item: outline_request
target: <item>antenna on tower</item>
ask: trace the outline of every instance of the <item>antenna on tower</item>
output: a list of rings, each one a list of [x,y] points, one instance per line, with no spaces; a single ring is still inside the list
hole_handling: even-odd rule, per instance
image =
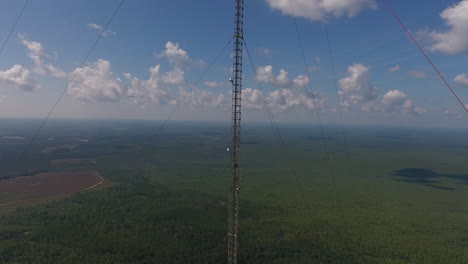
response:
[[[229,187],[228,218],[228,232],[227,236],[228,244],[228,264],[237,264],[238,254],[238,222],[239,202],[240,180],[240,140],[241,118],[241,104],[242,82],[243,39],[243,28],[244,6],[244,0],[235,0],[235,20],[234,37],[235,41],[234,46],[233,69],[232,88],[232,150],[231,154],[232,168],[232,178]]]

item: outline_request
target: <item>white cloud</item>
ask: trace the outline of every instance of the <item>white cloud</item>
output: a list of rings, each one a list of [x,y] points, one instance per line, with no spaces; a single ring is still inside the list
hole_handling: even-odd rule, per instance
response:
[[[409,76],[414,78],[421,79],[426,78],[426,73],[422,71],[409,71],[408,74]]]
[[[205,90],[197,89],[192,89],[194,90],[187,92],[189,91],[182,90],[180,93],[182,97],[182,99],[186,100],[188,99],[191,104],[195,106],[212,107],[218,107],[224,104],[225,102],[225,98],[224,94],[215,94]]]
[[[121,80],[120,78],[116,77],[111,68],[111,62],[100,59],[93,64],[79,68],[76,68],[73,73],[75,76],[74,81],[69,85],[68,93],[76,99],[83,101],[89,101],[93,102],[98,101],[103,101],[114,102],[123,100],[127,95],[127,88]]]
[[[257,50],[259,54],[265,57],[269,57],[267,58],[271,57],[272,51],[268,48],[258,48]]]
[[[68,76],[67,73],[60,69],[47,62],[51,58],[45,51],[41,43],[34,41],[29,41],[25,35],[20,33],[18,36],[21,42],[29,51],[28,55],[33,61],[35,65],[35,71],[40,74],[46,75],[50,75],[59,78],[65,78]]]
[[[378,105],[375,101],[368,101],[370,102],[366,102],[361,105],[361,111],[371,113],[376,113],[381,112],[383,111],[382,107]],[[349,104],[348,107],[343,107],[347,109],[351,108],[350,107]]]
[[[165,45],[165,50],[158,55],[167,59],[168,59],[169,62],[175,65],[179,66],[183,66],[188,64],[192,62],[192,60],[189,56],[187,52],[179,47],[179,43],[174,43],[170,41],[168,41]]]
[[[274,68],[270,65],[266,66],[265,66],[257,68],[256,75],[256,79],[258,82],[269,83],[275,83],[276,81],[272,69]]]
[[[100,33],[104,30],[103,26],[94,23],[90,23],[87,25],[89,29],[97,31]],[[103,36],[116,35],[116,32],[110,30],[106,30],[106,31],[102,33]]]
[[[203,84],[208,87],[213,88],[221,88],[226,87],[227,83],[222,82],[210,81],[205,81]]]
[[[184,67],[193,62],[188,53],[180,48],[177,43],[167,42],[165,50],[160,55],[168,60],[172,66],[172,71],[162,72],[159,64],[149,69],[150,75],[148,79],[140,79],[128,73],[123,73],[128,82],[121,79],[117,74],[112,71],[112,66],[109,61],[100,59],[93,63],[77,68],[72,73],[66,73],[46,63],[48,57],[41,43],[27,40],[22,34],[20,37],[24,45],[29,49],[31,57],[42,74],[64,77],[74,75],[75,77],[68,90],[68,94],[77,100],[91,102],[126,102],[142,104],[175,104],[178,100],[187,99],[192,106],[218,107],[226,103],[227,94],[221,93],[215,93],[200,89],[189,90],[185,88],[185,74]],[[258,69],[259,73],[258,79],[263,82],[270,83],[283,89],[276,90],[269,93],[267,97],[273,108],[279,111],[296,110],[307,110],[320,109],[326,103],[326,98],[319,94],[312,94],[302,89],[295,89],[305,87],[310,83],[307,75],[300,75],[291,80],[287,71],[282,68],[277,76],[274,75],[272,66],[266,66]],[[245,89],[243,97],[245,107],[257,109],[263,106],[263,96],[259,90]],[[15,66],[13,70],[23,73],[21,78],[16,78],[16,83],[26,90],[26,84],[35,84],[29,78],[29,71],[19,66]],[[220,87],[227,86],[227,84],[207,81],[205,85],[211,87]],[[175,85],[179,86],[178,91],[170,92],[163,84]],[[5,76],[11,76],[12,70],[1,72]]]
[[[424,108],[418,107],[414,109],[415,113],[420,114],[426,113],[428,111]]]
[[[270,92],[266,97],[269,105],[273,109],[279,111],[285,111],[294,110],[298,111],[303,110],[319,110],[323,108],[327,100],[327,98],[320,94],[314,93],[314,94],[304,91],[299,91],[285,88]],[[243,90],[242,99],[245,106],[249,109],[262,109],[265,103],[261,90],[248,88]]]
[[[348,67],[348,76],[339,80],[340,89],[339,93],[340,97],[340,104],[344,109],[349,110],[355,105],[359,107],[362,112],[377,113],[382,112],[386,113],[399,112],[404,114],[413,115],[423,113],[427,110],[420,107],[415,108],[412,99],[411,101],[405,93],[397,89],[389,91],[383,95],[379,102],[377,99],[378,97],[378,92],[377,87],[370,83],[370,73],[369,68],[361,64],[354,64]]]
[[[129,73],[125,73],[124,75],[130,82],[130,87],[128,91],[128,95],[134,103],[143,103],[166,104],[176,104],[176,98],[170,94],[167,90],[161,87],[162,78],[160,72],[160,64],[155,66],[149,69],[150,75],[149,79],[145,80],[141,80],[133,76]]]
[[[102,30],[104,29],[101,25],[93,23],[90,23],[86,26],[88,26],[88,28],[95,30],[103,31]]]
[[[466,74],[460,74],[455,77],[454,80],[457,84],[468,87],[468,73],[464,73]]]
[[[377,6],[374,0],[295,0],[293,3],[295,16],[302,17],[314,21],[325,21],[327,15],[332,15],[336,17],[346,16],[350,18],[355,16],[360,12],[366,9],[376,9]],[[292,15],[290,0],[266,0],[270,7],[280,11],[286,15]]]
[[[393,73],[399,71],[401,69],[400,65],[396,65],[394,66],[389,68],[388,71],[388,72]]]
[[[74,82],[70,85],[69,94],[78,100],[95,102],[99,101],[120,102],[120,101],[141,104],[174,104],[182,97],[189,96],[193,105],[210,106],[219,105],[225,96],[216,96],[201,90],[195,90],[190,94],[184,90],[184,85],[186,84],[184,66],[188,63],[192,62],[187,52],[179,48],[177,43],[167,42],[165,51],[160,54],[160,56],[167,59],[172,65],[172,70],[165,72],[161,72],[161,65],[150,67],[149,72],[150,75],[148,79],[140,79],[129,73],[122,74],[128,80],[128,84],[120,79],[117,74],[113,73],[111,63],[108,61],[100,59],[93,64],[75,70],[76,74]],[[179,86],[179,95],[177,96],[177,92],[170,92],[165,85],[174,85]]]
[[[247,109],[262,109],[264,105],[264,99],[261,91],[257,89],[256,89],[247,88],[242,91],[242,102],[243,106]]]
[[[361,64],[354,64],[349,66],[347,70],[349,75],[346,77],[339,80],[340,91],[339,92],[341,104],[344,108],[349,109],[352,104],[356,104],[368,102],[376,99],[378,95],[378,91],[377,87],[370,83],[370,73],[369,68]]]
[[[315,60],[316,61],[315,65],[309,66],[308,69],[309,72],[315,72],[321,70],[321,62],[320,57],[316,57]]]
[[[29,70],[20,65],[14,65],[13,67],[5,71],[0,71],[0,84],[7,86],[11,86],[24,91],[35,91],[39,89],[39,86],[36,81],[32,79],[31,74]]]
[[[281,68],[280,73],[276,78],[276,84],[281,87],[287,87],[291,85],[288,72]]]
[[[46,62],[50,59],[41,43],[28,40],[24,35],[18,34],[21,42],[29,51],[29,57],[33,60],[38,73],[63,78],[70,76],[76,76],[68,89],[68,94],[76,100],[90,102],[126,102],[140,104],[175,104],[183,98],[189,98],[191,104],[195,106],[216,107],[224,103],[225,99],[225,94],[216,94],[203,90],[194,89],[190,92],[184,91],[185,79],[185,68],[188,64],[195,63],[190,57],[187,52],[179,47],[178,43],[166,42],[165,49],[159,56],[166,59],[172,64],[172,70],[165,72],[161,72],[161,66],[157,65],[149,69],[150,75],[148,79],[140,79],[129,73],[123,73],[128,82],[123,81],[117,74],[113,72],[111,62],[99,58],[96,62],[77,68],[72,73],[67,73]],[[38,88],[35,82],[30,77],[30,71],[17,64],[11,69],[4,72],[0,71],[0,82],[10,84],[24,90],[34,90]],[[180,90],[171,93],[165,85],[178,85]],[[95,24],[89,24],[90,29],[103,30],[102,26]],[[207,82],[206,85],[214,85],[214,82]]]
[[[304,75],[300,75],[294,79],[293,82],[293,86],[296,87],[301,88],[305,87],[309,84],[309,80],[308,76]]]
[[[414,104],[413,104],[412,100],[408,99],[408,96],[402,91],[396,89],[387,92],[383,97],[381,101],[385,108],[385,111],[388,112],[400,111],[406,114],[417,114],[424,113],[427,111],[423,108],[414,108]]]
[[[2,102],[6,97],[7,96],[1,95],[0,96],[0,102]]]
[[[315,72],[320,70],[321,68],[321,66],[319,65],[312,65],[314,66],[309,66],[308,71],[311,72]]]
[[[361,64],[354,64],[348,67],[348,76],[339,80],[340,90],[338,93],[340,96],[340,103],[343,108],[347,110],[351,110],[355,106],[359,107],[361,111],[372,113],[389,113],[398,112],[409,115],[413,115],[425,113],[426,109],[419,107],[415,108],[413,103],[404,92],[397,89],[391,90],[384,94],[380,100],[376,100],[379,97],[377,88],[370,81],[370,75],[369,68]]]
[[[173,67],[175,68],[171,71],[164,73],[162,77],[162,80],[164,83],[176,85],[181,85],[185,83],[185,72],[179,67]]]
[[[75,69],[76,76],[74,80],[70,85],[68,92],[74,99],[82,101],[93,102],[128,102],[140,104],[174,104],[176,99],[166,90],[161,87],[164,77],[160,72],[160,64],[149,69],[150,77],[145,81],[133,76],[129,73],[123,73],[130,83],[127,86],[112,70],[112,66],[110,62],[105,60],[100,59],[90,65]],[[168,76],[166,81],[172,81]]]
[[[440,16],[445,22],[449,29],[441,32],[433,31],[429,33],[429,38],[434,42],[430,48],[433,51],[437,51],[449,54],[458,54],[468,50],[468,0],[463,0],[456,4],[455,4],[445,9],[440,15]]]
[[[384,95],[382,99],[382,103],[386,105],[403,105],[407,99],[407,95],[403,92],[399,90],[392,90],[390,91],[389,91]]]
[[[300,88],[306,87],[309,83],[309,78],[305,75],[298,75],[293,81],[289,77],[289,73],[285,70],[281,68],[279,75],[275,76],[273,72],[273,67],[270,65],[257,68],[256,75],[256,79],[258,82],[271,84],[278,87],[285,88],[291,88],[295,87]]]
[[[325,104],[327,100],[324,96],[315,93],[313,94],[305,92],[299,92],[289,89],[282,89],[271,92],[268,97],[269,102],[271,103],[273,107],[284,111],[285,110],[295,109],[297,110],[301,109],[312,110],[320,110]]]

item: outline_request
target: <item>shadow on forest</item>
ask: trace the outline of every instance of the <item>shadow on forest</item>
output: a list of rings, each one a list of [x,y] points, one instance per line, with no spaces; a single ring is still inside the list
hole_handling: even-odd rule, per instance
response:
[[[307,138],[305,139],[316,140],[334,140],[337,138],[333,137],[319,136],[309,136],[304,138]]]
[[[378,135],[375,137],[379,138],[390,139],[415,139],[415,138],[410,136],[396,135]]]
[[[420,184],[425,186],[434,188],[442,190],[455,190],[455,188],[438,185],[440,182],[438,179],[443,178],[448,178],[456,181],[460,184],[468,185],[468,174],[446,174],[435,172],[434,170],[425,168],[404,168],[393,172],[392,175],[398,177],[397,181],[403,181],[403,182]]]

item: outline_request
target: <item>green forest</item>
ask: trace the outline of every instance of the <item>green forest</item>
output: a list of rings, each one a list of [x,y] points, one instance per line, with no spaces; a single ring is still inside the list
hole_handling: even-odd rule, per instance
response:
[[[242,149],[242,175],[240,217],[239,263],[468,263],[468,212],[466,175],[463,161],[468,155],[466,149],[457,145],[462,134],[454,132],[452,137],[438,140],[438,135],[424,134],[419,138],[413,138],[411,131],[354,130],[348,135],[350,144],[344,148],[340,136],[330,136],[326,141],[327,153],[321,150],[323,141],[317,139],[317,127],[284,127],[289,159],[285,159],[271,133],[265,126],[247,126]],[[154,138],[145,128],[122,130],[95,124],[78,135],[89,140],[72,150],[45,154],[40,151],[46,147],[70,144],[75,136],[63,137],[52,144],[44,139],[33,147],[18,175],[36,171],[62,171],[95,170],[105,178],[105,184],[91,190],[70,195],[0,208],[0,263],[220,263],[226,260],[227,210],[226,206],[228,181],[230,176],[229,157],[225,146],[229,144],[229,128],[218,124],[199,126],[178,124]],[[65,166],[52,166],[50,161],[62,158],[95,159],[96,164]],[[422,170],[404,168],[432,168],[431,175],[416,175]],[[58,134],[68,133],[73,127],[54,131]],[[11,142],[2,142],[2,146],[14,148]],[[422,144],[432,139],[433,145]],[[118,124],[125,127],[135,127],[127,124]],[[5,172],[8,164],[2,164]],[[331,135],[334,128],[328,128]]]

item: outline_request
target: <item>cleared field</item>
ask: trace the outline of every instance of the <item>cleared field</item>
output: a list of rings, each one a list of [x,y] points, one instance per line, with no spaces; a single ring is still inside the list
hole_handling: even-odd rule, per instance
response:
[[[78,147],[78,145],[72,144],[68,145],[64,145],[56,147],[47,147],[42,150],[41,153],[45,154],[49,154],[55,152],[66,152],[71,151],[77,147]]]
[[[18,136],[4,136],[0,137],[1,139],[14,140],[24,140],[25,138],[26,137]]]
[[[89,159],[55,159],[57,160],[52,160],[51,163],[52,166],[72,166],[89,165],[95,163],[93,160]]]
[[[94,187],[103,182],[102,177],[97,172],[91,171],[82,171],[80,172],[64,172],[42,173],[31,176],[24,176],[0,181],[0,207],[25,201],[38,199],[53,196],[77,192],[89,189]]]

